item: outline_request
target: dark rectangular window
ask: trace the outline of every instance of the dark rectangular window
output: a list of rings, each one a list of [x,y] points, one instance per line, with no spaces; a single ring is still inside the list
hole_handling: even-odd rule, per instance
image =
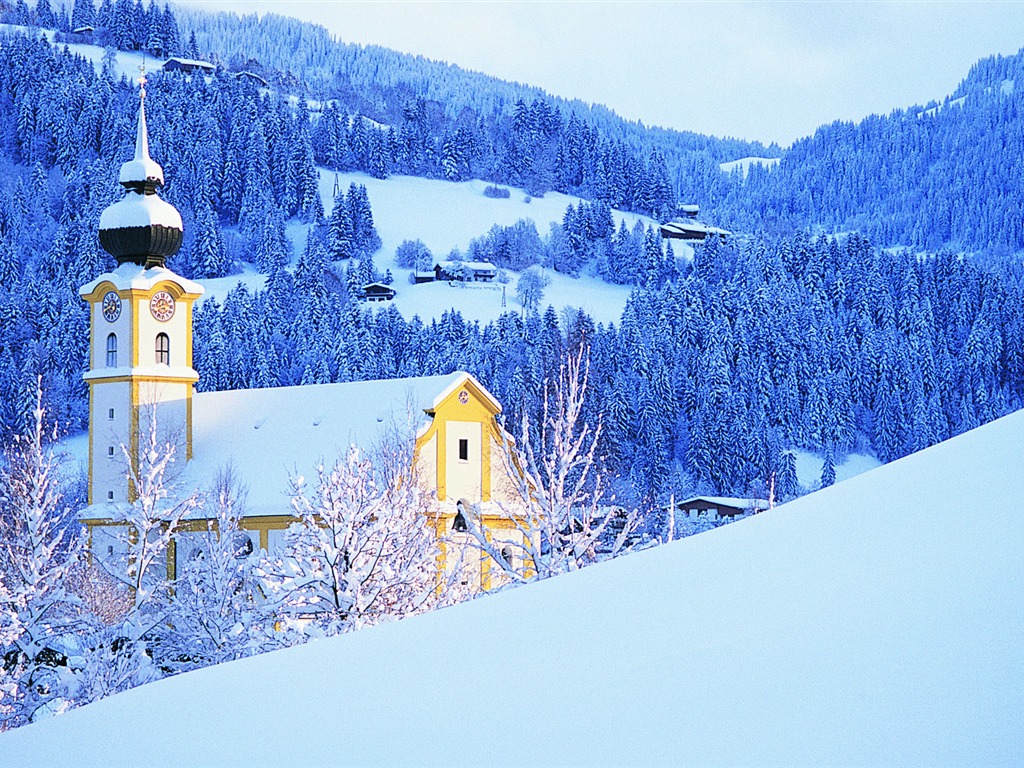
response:
[[[468,439],[459,439],[459,460],[464,461],[468,461],[469,456],[468,443]]]

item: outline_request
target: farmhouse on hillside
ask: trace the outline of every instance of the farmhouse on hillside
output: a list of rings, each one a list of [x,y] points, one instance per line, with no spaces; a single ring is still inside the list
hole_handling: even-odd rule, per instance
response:
[[[723,241],[732,234],[730,231],[705,224],[697,220],[700,208],[698,204],[679,205],[679,217],[660,225],[660,231],[663,238],[672,239],[680,239],[686,241],[703,241],[709,236],[716,236]]]
[[[495,419],[502,407],[471,374],[460,372],[439,376],[194,394],[199,375],[192,366],[192,310],[204,287],[173,273],[164,263],[181,245],[183,230],[179,212],[155,193],[163,183],[163,169],[149,156],[144,100],[140,106],[134,158],[123,164],[119,177],[125,196],[106,209],[100,218],[100,243],[119,264],[79,289],[90,315],[90,366],[84,377],[89,387],[88,503],[81,520],[88,527],[91,551],[112,556],[119,545],[113,533],[119,506],[133,503],[138,495],[131,478],[138,475],[151,431],[161,445],[170,443],[183,461],[177,484],[185,493],[208,488],[227,465],[248,488],[248,500],[241,526],[249,534],[252,545],[273,552],[294,518],[289,503],[290,478],[312,474],[319,463],[331,464],[355,445],[367,453],[379,447],[391,456],[407,456],[407,476],[418,483],[424,499],[423,520],[439,540],[439,569],[457,569],[465,585],[486,590],[491,584],[491,563],[461,529],[472,514],[513,562],[523,554],[525,538],[506,511],[518,501],[507,467],[511,439]],[[178,534],[205,528],[205,520],[193,519]],[[175,577],[175,547],[166,559],[168,577]]]
[[[198,71],[204,74],[212,75],[216,68],[212,62],[176,57],[171,57],[162,65],[162,69],[166,71],[181,71],[187,73]]]
[[[491,282],[497,277],[497,267],[489,262],[467,261],[442,261],[435,264],[434,273],[436,280],[450,280],[470,282]]]
[[[375,302],[380,301],[389,301],[395,298],[396,294],[396,290],[392,287],[383,283],[375,282],[361,286],[359,298],[363,300]]]

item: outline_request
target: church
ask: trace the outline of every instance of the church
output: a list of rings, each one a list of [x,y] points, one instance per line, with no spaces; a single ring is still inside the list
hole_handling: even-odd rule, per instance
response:
[[[117,267],[79,288],[90,308],[90,369],[83,375],[89,387],[88,506],[81,516],[94,552],[111,555],[118,507],[136,499],[134,480],[151,435],[174,448],[177,487],[184,493],[211,488],[215,477],[229,467],[245,488],[247,500],[240,527],[249,533],[253,545],[273,553],[280,546],[282,534],[296,519],[290,514],[290,478],[314,473],[317,463],[331,464],[354,445],[363,451],[382,450],[410,456],[422,491],[429,501],[423,522],[437,532],[440,568],[472,566],[463,583],[482,590],[492,586],[492,563],[476,549],[465,532],[467,515],[474,515],[512,563],[523,554],[523,534],[508,512],[520,499],[510,478],[512,440],[496,419],[502,407],[475,377],[463,371],[441,376],[204,393],[193,392],[200,376],[193,367],[192,340],[193,309],[204,293],[204,286],[175,274],[165,263],[180,247],[184,230],[179,212],[156,194],[163,181],[163,169],[149,155],[143,80],[134,157],[122,165],[119,180],[125,195],[100,215],[100,245],[116,259]],[[176,577],[173,547],[166,564],[168,577]],[[201,517],[189,522],[192,529],[203,526]]]

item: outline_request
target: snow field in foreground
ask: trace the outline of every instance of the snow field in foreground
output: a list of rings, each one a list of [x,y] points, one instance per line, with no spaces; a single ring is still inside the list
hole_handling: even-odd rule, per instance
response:
[[[1020,725],[1024,718],[1024,597],[1024,520],[1018,503],[1024,492],[1024,411],[753,518],[572,574],[408,620],[164,680],[0,737],[0,756],[10,765],[310,765],[328,762],[458,766],[513,759],[545,765],[633,765],[1020,764],[1024,759]]]

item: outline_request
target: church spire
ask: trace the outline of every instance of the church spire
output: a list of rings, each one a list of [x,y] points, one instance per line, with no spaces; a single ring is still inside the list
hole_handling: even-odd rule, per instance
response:
[[[164,182],[162,167],[150,158],[149,151],[148,133],[145,112],[146,80],[144,72],[140,77],[140,101],[137,126],[134,158],[124,163],[121,168],[119,180],[126,189],[147,194],[153,194],[157,186],[162,186]]]
[[[145,112],[145,69],[140,78],[140,100],[134,157],[121,165],[119,182],[126,190],[123,198],[103,211],[100,220],[100,240],[102,247],[114,256],[119,263],[134,263],[144,267],[163,266],[166,258],[177,252],[182,242],[183,227],[180,215],[174,207],[156,196],[156,188],[164,184],[163,169],[149,155],[148,133]]]

